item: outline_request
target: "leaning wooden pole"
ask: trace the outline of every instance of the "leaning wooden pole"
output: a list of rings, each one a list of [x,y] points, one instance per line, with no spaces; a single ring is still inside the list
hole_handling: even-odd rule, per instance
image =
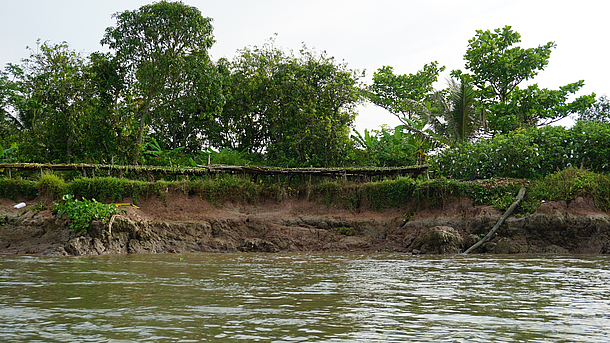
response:
[[[526,187],[522,187],[519,191],[517,196],[515,200],[504,214],[487,235],[482,239],[472,246],[466,250],[463,254],[467,254],[480,246],[489,240],[503,223],[510,215],[522,200],[524,197],[526,191]]]

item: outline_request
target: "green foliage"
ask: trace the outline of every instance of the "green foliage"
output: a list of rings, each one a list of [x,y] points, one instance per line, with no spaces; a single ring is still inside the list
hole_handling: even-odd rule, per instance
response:
[[[237,202],[254,204],[258,202],[258,197],[262,190],[262,187],[248,179],[235,176],[227,175],[229,176],[219,177],[215,179],[211,179],[195,181],[192,186],[193,192],[200,194],[204,198],[220,207],[223,202]]]
[[[209,156],[211,164],[224,165],[240,166],[244,166],[250,163],[250,160],[247,155],[246,149],[239,151],[226,148],[221,149],[218,151],[213,150],[212,148],[208,148],[208,152],[201,151],[201,155],[204,162],[203,164],[207,165],[207,157]]]
[[[0,144],[0,163],[8,163],[15,162],[17,157],[13,156],[17,153],[17,146],[14,142],[9,148],[5,149],[4,150]]]
[[[439,73],[446,68],[443,66],[439,67],[437,62],[435,61],[424,65],[423,69],[413,74],[395,75],[391,66],[385,66],[378,69],[373,76],[373,83],[368,89],[368,97],[370,101],[379,106],[400,117],[405,117],[409,118],[420,115],[419,107],[418,103],[424,103],[429,100],[434,92],[433,88],[433,84],[437,81]]]
[[[5,198],[11,199],[15,201],[20,197],[25,197],[29,199],[35,198],[38,194],[38,190],[37,185],[32,182],[26,180],[20,179],[14,179],[0,178],[0,197]]]
[[[568,99],[574,95],[578,90],[584,86],[584,81],[581,81],[563,86],[558,90],[541,89],[535,84],[523,89],[517,88],[510,95],[506,103],[495,103],[489,105],[488,121],[490,129],[494,132],[501,132],[506,133],[519,128],[535,126],[544,126],[575,114],[584,112],[595,102],[594,95],[583,95],[568,103]]]
[[[159,166],[187,165],[186,158],[182,151],[185,147],[180,147],[170,150],[166,150],[162,149],[158,142],[154,137],[150,137],[144,145],[144,156],[146,165]]]
[[[441,178],[428,181],[418,181],[403,177],[392,180],[385,180],[376,182],[360,183],[353,183],[329,180],[312,186],[310,200],[323,200],[328,207],[334,206],[354,210],[367,206],[374,210],[383,210],[389,208],[409,208],[413,211],[414,205],[418,209],[431,207],[436,208],[442,207],[446,203],[459,198],[465,197],[471,199],[474,205],[492,205],[501,210],[507,209],[523,183],[516,180],[509,182],[500,182],[486,181],[482,183],[478,182],[463,182]]]
[[[194,152],[199,148],[197,141],[206,120],[211,120],[215,114],[219,113],[224,102],[216,69],[211,65],[207,51],[213,45],[211,18],[204,18],[198,9],[179,2],[160,1],[152,4],[141,6],[138,10],[121,12],[114,15],[118,25],[107,28],[102,43],[116,52],[116,58],[126,71],[126,75],[138,104],[134,114],[139,126],[134,154],[134,162],[138,160],[146,128],[151,124],[154,133],[160,141],[168,144],[165,148],[174,149],[185,143]]]
[[[594,104],[590,107],[579,113],[578,120],[583,121],[591,121],[610,122],[610,98],[606,95],[605,95],[598,98]]]
[[[387,208],[401,207],[407,204],[412,198],[412,196],[417,187],[417,182],[411,178],[406,177],[402,177],[395,180],[386,180],[378,182],[370,183],[364,185],[364,194],[366,202],[374,209],[379,210]]]
[[[129,145],[130,117],[118,103],[118,99],[126,95],[119,95],[121,87],[120,82],[108,80],[116,72],[107,58],[99,54],[90,56],[90,62],[69,47],[67,43],[54,44],[38,42],[37,51],[31,50],[28,58],[23,60],[22,65],[10,65],[6,68],[11,77],[10,92],[5,105],[11,108],[3,122],[10,126],[11,137],[19,142],[20,160],[34,162],[49,162],[68,163],[74,161],[98,161],[102,159],[112,160],[121,151],[121,147]]]
[[[360,98],[358,84],[360,76],[357,71],[349,69],[345,63],[337,63],[333,58],[304,47],[297,53],[283,51],[273,45],[273,40],[261,47],[247,48],[240,51],[233,61],[222,63],[226,77],[227,101],[222,113],[209,128],[210,138],[215,148],[220,149],[224,148],[251,153],[266,153],[266,164],[286,167],[333,166],[345,165],[347,154],[350,148],[349,127],[353,123],[355,107]]]
[[[59,176],[52,172],[45,171],[41,176],[38,181],[36,185],[38,189],[40,194],[46,195],[52,198],[57,199],[61,198],[66,192],[67,186],[64,180]]]
[[[370,166],[388,167],[403,166],[409,166],[417,164],[417,154],[418,148],[415,144],[417,143],[413,136],[404,131],[404,126],[399,126],[395,128],[382,127],[380,130],[375,130],[369,131],[365,129],[364,136],[357,132],[355,136],[352,136],[358,146],[362,148],[361,155],[355,158],[358,164]]]
[[[79,178],[70,183],[67,191],[84,198],[95,198],[112,201],[120,201],[130,196],[136,204],[141,197],[147,197],[151,195],[161,195],[161,191],[168,187],[163,181],[155,182],[148,182],[109,177],[97,177],[95,178]]]
[[[449,176],[456,179],[468,178],[477,172],[481,178],[504,177],[539,179],[554,172],[568,167],[584,165],[594,172],[610,172],[610,124],[595,122],[582,122],[569,129],[557,127],[530,128],[516,131],[471,143],[463,144],[455,148],[443,150],[434,160],[434,168],[442,175]]]
[[[585,84],[582,80],[562,87],[558,90],[540,89],[536,83],[524,89],[519,89],[519,84],[534,77],[547,66],[551,51],[557,46],[553,41],[537,47],[525,49],[515,45],[521,41],[521,35],[508,26],[492,31],[477,30],[475,37],[469,40],[469,45],[464,58],[466,62],[466,68],[472,72],[469,76],[477,88],[481,107],[488,111],[489,129],[494,132],[507,133],[518,128],[546,125],[557,121],[575,113],[580,113],[590,107],[594,100],[594,95],[584,95],[568,103],[568,99]],[[453,75],[463,75],[458,71],[454,71]]]
[[[541,71],[548,63],[551,51],[557,45],[553,42],[549,42],[544,45],[533,48],[524,49],[513,45],[521,41],[521,35],[508,26],[492,31],[477,30],[474,38],[470,39],[467,51],[464,57],[467,69],[473,72],[472,78],[476,86],[480,88],[485,99],[492,99],[505,104],[508,100],[508,95],[523,81],[531,79]]]
[[[28,208],[28,210],[33,212],[36,215],[40,213],[40,212],[48,209],[47,205],[43,202],[42,201],[38,201],[33,205]]]
[[[572,167],[547,176],[538,182],[536,187],[532,191],[529,197],[531,198],[531,207],[535,208],[543,201],[571,201],[580,196],[591,196],[597,206],[606,211],[610,210],[610,178],[608,175],[598,174],[585,169],[580,169]]]
[[[365,205],[367,205],[376,210],[381,210],[388,208],[400,207],[406,205],[412,198],[414,191],[417,187],[417,182],[410,178],[398,178],[395,180],[386,180],[377,182],[359,183],[352,183],[343,181],[331,180],[327,180],[311,187],[310,198],[314,200],[323,199],[328,207],[332,205],[339,206],[351,210],[355,210]]]
[[[121,213],[121,212],[116,205],[106,205],[98,202],[94,199],[90,200],[84,199],[82,201],[75,199],[73,195],[67,194],[63,196],[63,197],[61,202],[56,202],[54,203],[58,218],[62,218],[64,216],[70,219],[70,228],[75,232],[80,232],[85,231],[93,220],[102,221],[104,223],[114,215]]]
[[[454,147],[459,144],[474,140],[482,129],[485,129],[487,124],[484,113],[476,108],[476,92],[469,77],[462,75],[459,80],[452,78],[448,79],[448,89],[435,94],[434,100],[435,106],[434,112],[430,117],[429,124],[433,133],[432,137],[439,142],[449,146]]]

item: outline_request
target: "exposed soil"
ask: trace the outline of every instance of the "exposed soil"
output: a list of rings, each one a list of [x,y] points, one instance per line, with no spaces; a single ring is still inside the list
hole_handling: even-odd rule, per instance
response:
[[[27,207],[15,210],[13,200],[0,199],[0,253],[72,255],[130,253],[148,253],[252,251],[263,252],[295,251],[366,252],[388,251],[414,253],[453,253],[465,250],[491,229],[502,214],[491,206],[475,206],[467,199],[459,199],[446,203],[440,208],[428,208],[417,211],[415,207],[380,211],[365,209],[350,211],[304,200],[286,199],[279,203],[275,200],[261,199],[257,205],[229,203],[218,206],[196,197],[188,197],[182,194],[167,194],[164,199],[153,196],[133,206],[130,198],[123,200],[125,213],[113,219],[111,224],[95,223],[84,233],[73,233],[65,219],[58,219],[47,210],[36,213],[31,210],[38,202],[52,202],[41,198],[25,202]],[[610,249],[610,216],[596,207],[591,199],[579,198],[569,203],[557,202],[543,204],[533,215],[509,218],[493,239],[477,251],[496,253],[607,253]],[[408,221],[405,214],[414,214]],[[433,229],[437,234],[425,234]]]

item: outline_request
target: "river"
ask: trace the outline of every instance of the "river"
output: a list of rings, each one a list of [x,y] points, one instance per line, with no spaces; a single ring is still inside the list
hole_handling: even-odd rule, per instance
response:
[[[379,254],[185,254],[123,255],[86,257],[0,256],[0,342],[361,342],[608,342],[610,338],[610,256],[488,255],[450,256],[415,256],[389,253]]]

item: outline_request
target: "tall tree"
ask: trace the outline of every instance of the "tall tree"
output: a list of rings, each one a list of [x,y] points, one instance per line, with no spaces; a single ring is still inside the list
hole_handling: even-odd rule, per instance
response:
[[[478,99],[482,107],[487,113],[490,129],[494,132],[508,132],[521,127],[546,125],[560,120],[574,113],[581,111],[589,106],[594,100],[593,95],[584,95],[568,103],[569,98],[579,90],[584,84],[582,80],[562,87],[558,90],[551,90],[539,87],[535,84],[524,88],[518,88],[522,82],[533,78],[548,65],[551,52],[557,45],[552,41],[534,48],[525,49],[515,45],[521,41],[521,35],[508,26],[492,31],[477,30],[475,37],[469,40],[468,49],[464,56],[466,68],[471,72],[470,76],[478,92]],[[452,74],[458,77],[462,73],[457,71]]]
[[[36,160],[64,162],[70,162],[74,160],[75,148],[81,137],[80,123],[90,107],[90,88],[84,73],[86,61],[80,54],[70,49],[67,43],[51,44],[45,42],[37,45],[37,51],[31,51],[30,57],[23,60],[23,66],[12,65],[10,69],[15,79],[16,91],[13,103],[15,110],[14,121],[24,137],[37,136],[36,140],[24,139],[20,150]]]
[[[373,76],[373,84],[368,87],[368,97],[370,101],[397,116],[411,119],[421,114],[421,106],[431,99],[434,92],[433,84],[438,80],[438,76],[440,72],[444,71],[444,66],[439,67],[438,62],[435,61],[424,65],[423,69],[413,74],[408,74],[398,75],[394,74],[392,66],[385,66],[378,69]]]
[[[134,86],[134,92],[140,103],[136,112],[136,118],[140,124],[137,139],[137,148],[133,153],[134,163],[138,160],[139,152],[147,126],[154,122],[173,123],[168,118],[168,109],[176,106],[177,97],[189,96],[193,83],[206,84],[195,79],[206,75],[190,72],[194,64],[210,62],[206,51],[213,45],[211,18],[205,18],[197,8],[178,2],[162,1],[142,6],[138,10],[121,12],[114,15],[117,21],[116,27],[108,27],[101,43],[115,50],[118,61],[127,68],[128,82]],[[193,115],[202,116],[210,113],[197,110],[188,111]],[[214,98],[212,102],[219,102],[220,93],[207,94]],[[174,123],[179,126],[184,124],[183,118]],[[190,104],[197,103],[189,100]]]
[[[502,103],[507,103],[511,92],[516,89],[521,82],[531,79],[544,69],[548,64],[551,52],[556,46],[555,42],[550,42],[535,48],[524,49],[513,44],[521,42],[521,34],[512,30],[511,25],[492,31],[477,30],[475,37],[469,40],[468,49],[464,56],[466,63],[465,67],[472,72],[473,83],[482,91],[484,98]]]
[[[115,58],[108,53],[94,53],[89,56],[89,62],[85,71],[91,90],[91,109],[82,124],[83,129],[87,134],[87,139],[83,141],[80,147],[84,154],[83,159],[88,162],[92,161],[100,163],[130,163],[130,154],[134,145],[138,129],[138,124],[135,120],[133,112],[135,102],[124,82],[124,71]]]
[[[270,42],[261,47],[243,49],[234,60],[226,65],[228,85],[227,103],[216,123],[217,143],[221,147],[233,143],[232,147],[241,150],[246,149],[250,152],[265,153],[269,162],[289,166],[330,166],[344,164],[347,150],[350,144],[349,129],[353,121],[355,106],[361,97],[358,85],[359,73],[348,68],[345,63],[338,63],[332,57],[304,48],[297,54],[284,52]]]

